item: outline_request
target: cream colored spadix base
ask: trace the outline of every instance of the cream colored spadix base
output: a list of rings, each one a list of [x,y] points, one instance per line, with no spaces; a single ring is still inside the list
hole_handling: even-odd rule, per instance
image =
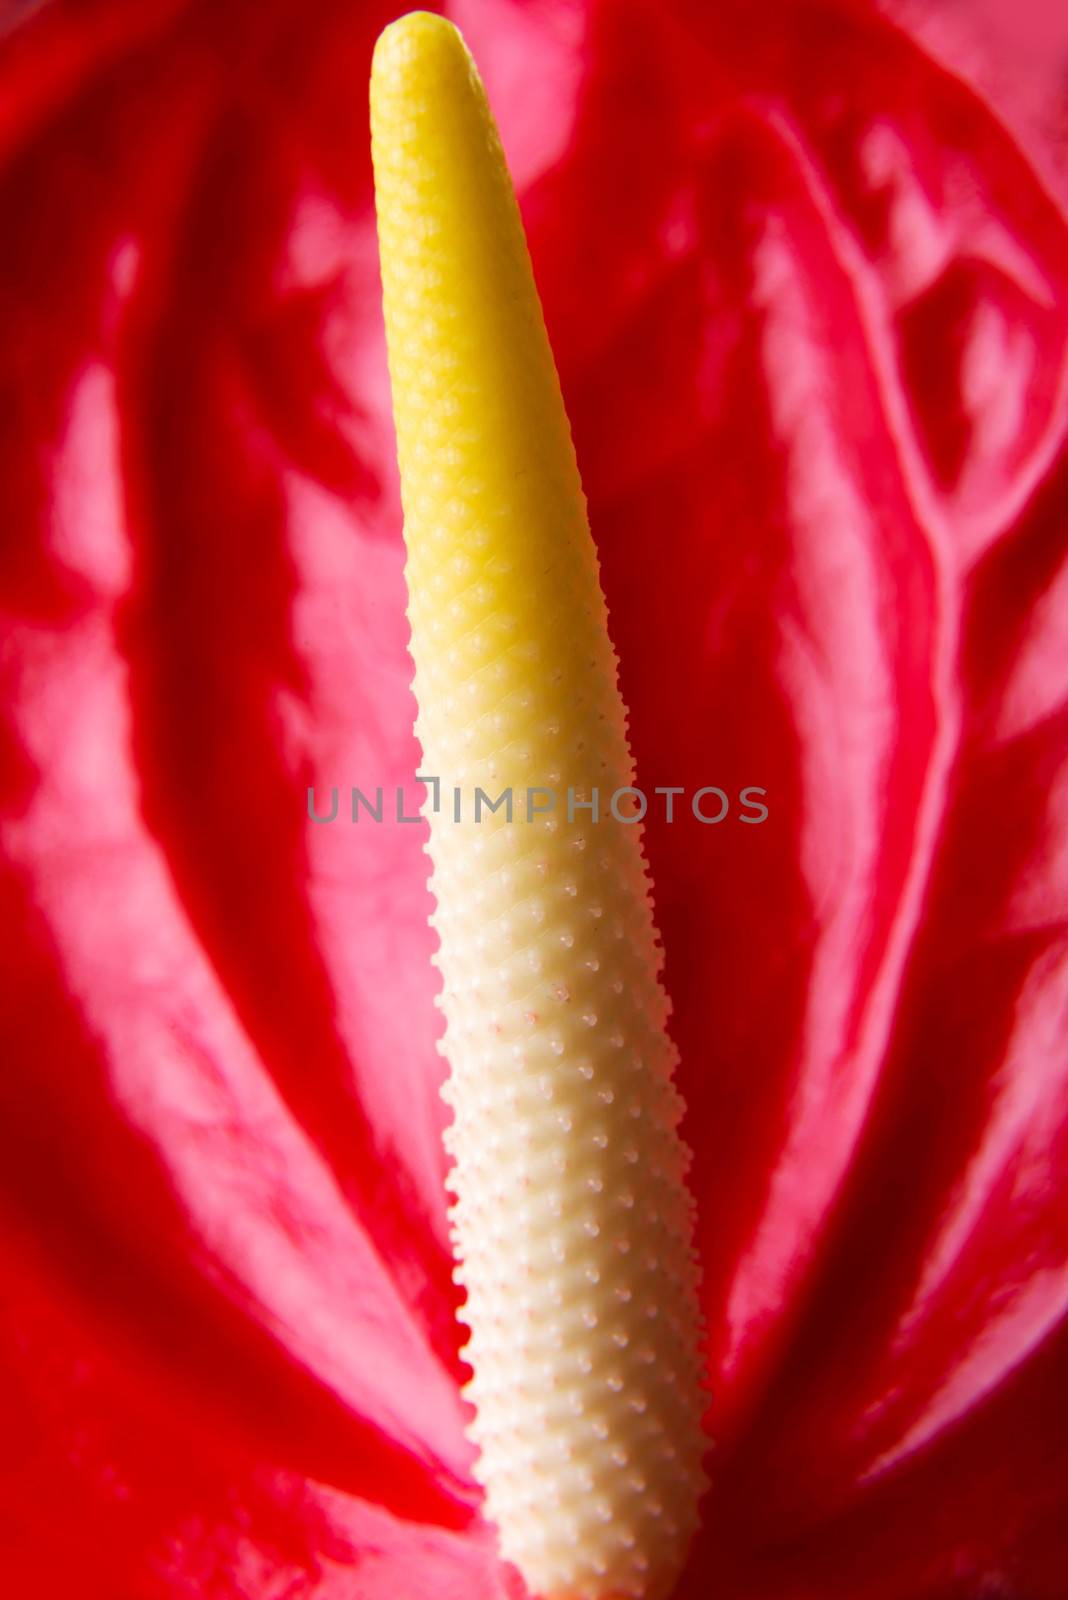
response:
[[[608,798],[634,778],[615,663],[575,458],[510,180],[482,88],[459,34],[439,18],[417,13],[387,28],[376,49],[372,80],[372,134],[388,345],[402,479],[413,657],[423,771],[441,778],[440,810],[428,806],[449,1084],[454,1237],[466,1303],[479,1476],[502,1547],[534,1593],[557,1599],[666,1596],[680,1571],[697,1519],[703,1445],[696,1269],[667,1011],[638,826],[611,817]],[[472,817],[477,786],[494,800],[510,785],[515,809]],[[527,787],[555,791],[556,808],[527,821]],[[565,808],[569,786],[581,800],[600,790],[602,818]]]

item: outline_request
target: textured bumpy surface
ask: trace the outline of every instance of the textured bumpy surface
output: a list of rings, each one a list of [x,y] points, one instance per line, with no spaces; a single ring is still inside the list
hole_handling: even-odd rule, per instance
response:
[[[378,42],[372,80],[373,147],[387,331],[402,476],[415,681],[425,772],[441,777],[440,810],[427,796],[450,1078],[453,1226],[466,1302],[479,1475],[504,1549],[536,1592],[552,1596],[655,1596],[669,1592],[696,1523],[702,1454],[699,1334],[691,1213],[659,957],[638,825],[612,816],[608,800],[633,774],[603,599],[572,445],[509,177],[483,91],[459,34],[440,19],[419,13],[391,26]],[[476,788],[495,800],[510,785],[515,807],[474,816]],[[531,815],[529,787],[555,791],[556,808]],[[567,788],[586,801],[598,789],[601,814],[567,808]]]

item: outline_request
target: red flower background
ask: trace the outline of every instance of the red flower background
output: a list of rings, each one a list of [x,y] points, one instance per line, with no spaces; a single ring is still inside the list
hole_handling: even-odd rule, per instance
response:
[[[713,1492],[681,1594],[730,1600],[1062,1600],[1068,1592],[1068,1045],[1068,387],[1068,22],[1027,3],[874,6],[797,0],[458,0],[450,9],[479,58],[513,164],[591,504],[643,781],[767,787],[771,816],[762,828],[653,823],[648,832],[696,1164],[714,1402]],[[308,785],[403,783],[416,770],[399,515],[374,238],[366,101],[371,44],[400,7],[340,0],[57,0],[31,12],[8,6],[0,54],[0,633],[3,1367],[2,1565],[10,1593],[89,1600],[429,1600],[521,1594],[479,1515],[460,1403],[421,829],[307,823]]]

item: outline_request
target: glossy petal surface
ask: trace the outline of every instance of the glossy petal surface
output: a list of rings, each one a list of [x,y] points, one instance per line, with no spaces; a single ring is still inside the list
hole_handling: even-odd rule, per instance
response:
[[[1068,256],[1064,22],[1037,4],[931,5],[465,0],[449,8],[480,62],[516,180],[583,470],[643,784],[766,788],[767,823],[654,821],[648,834],[697,1173],[717,1448],[705,1526],[680,1593],[733,1600],[1060,1600],[1067,1563],[1068,1448],[1059,1407],[1067,1361],[1068,463],[1065,447]],[[93,1600],[495,1598],[520,1592],[481,1520],[462,1422],[421,829],[307,821],[306,789],[404,783],[415,771],[398,504],[371,201],[365,89],[374,37],[400,8],[338,0],[59,0],[7,11],[0,51],[0,928],[4,1449],[0,1525],[12,1590]]]

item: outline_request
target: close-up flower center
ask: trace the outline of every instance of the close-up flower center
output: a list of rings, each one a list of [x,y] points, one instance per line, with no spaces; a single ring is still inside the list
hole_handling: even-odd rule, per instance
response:
[[[1066,1600],[1068,1579],[1068,367],[1068,13],[1036,0],[456,0],[406,15],[404,0],[0,0],[0,1397],[4,1592],[55,1600]]]

